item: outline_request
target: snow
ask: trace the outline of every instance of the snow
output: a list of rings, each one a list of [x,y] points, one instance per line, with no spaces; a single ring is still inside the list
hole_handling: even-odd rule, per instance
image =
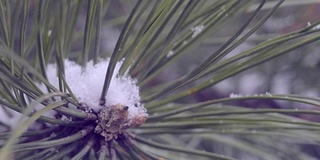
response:
[[[94,65],[92,61],[88,62],[85,72],[83,72],[81,66],[72,61],[67,59],[64,61],[65,69],[66,81],[74,95],[75,95],[79,102],[83,103],[95,112],[98,112],[104,108],[99,105],[99,101],[101,94],[106,72],[107,68],[109,64],[109,59],[101,61]],[[136,125],[137,121],[143,121],[148,115],[144,106],[140,101],[139,87],[135,84],[138,82],[127,75],[121,76],[117,75],[122,62],[118,62],[115,69],[108,92],[107,91],[105,107],[113,105],[121,104],[129,107],[128,110],[128,116],[129,124]],[[5,112],[2,106],[0,106],[0,121],[12,129],[18,123],[22,114],[12,110],[8,109],[9,115]],[[59,83],[57,73],[57,68],[55,64],[48,64],[47,69],[48,81],[57,88],[59,88]],[[51,118],[55,118],[57,111],[50,110],[43,115]],[[47,90],[44,84],[38,84],[41,89],[47,94]],[[43,108],[43,105],[38,104],[34,106],[35,110],[39,110]],[[68,119],[68,117],[63,117],[64,120]],[[26,102],[29,104],[32,102]],[[58,100],[59,98],[55,99]]]
[[[320,29],[320,24],[318,25],[317,25],[311,29],[315,30]]]
[[[242,96],[234,93],[231,93],[229,97],[232,98],[238,98]]]
[[[51,36],[52,32],[52,30],[49,30],[48,32],[48,36]]]
[[[271,96],[273,95],[269,92],[264,93],[269,96]]]
[[[320,24],[319,24],[315,26],[311,29],[314,30],[320,29]],[[307,22],[307,25],[308,27],[311,26],[311,22]]]
[[[266,94],[245,94],[247,95],[239,94],[231,93],[229,96],[229,98],[233,98],[248,97],[258,97],[263,96],[261,97],[266,96],[272,97],[273,95],[269,92],[264,93]]]
[[[193,28],[190,29],[193,31],[192,39],[193,38],[196,36],[203,30],[204,26],[205,25],[199,25],[201,26],[197,26]]]
[[[109,64],[109,59],[101,61],[94,65],[92,61],[88,61],[86,70],[82,73],[81,66],[70,60],[66,59],[64,62],[65,67],[65,71],[66,81],[74,95],[75,95],[79,102],[86,104],[89,108],[98,113],[103,107],[99,105],[99,101],[101,94],[107,69]],[[105,106],[107,107],[113,105],[121,104],[129,107],[128,112],[128,120],[132,119],[137,116],[147,116],[146,110],[143,104],[140,103],[139,87],[135,84],[138,82],[127,75],[121,76],[117,75],[122,62],[117,62],[115,70],[111,82],[109,89],[105,98],[106,100]],[[59,84],[57,74],[57,69],[55,64],[49,64],[47,68],[47,73],[49,82],[53,85],[58,88]]]
[[[307,25],[308,27],[312,25],[311,24],[310,22],[307,22]]]
[[[165,56],[168,58],[172,56],[173,54],[174,56],[174,52],[173,51],[169,51],[167,55]]]

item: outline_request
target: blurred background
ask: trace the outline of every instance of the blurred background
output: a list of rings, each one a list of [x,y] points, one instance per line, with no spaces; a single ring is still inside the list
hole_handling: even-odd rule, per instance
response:
[[[228,97],[232,94],[245,95],[249,95],[266,93],[277,94],[295,94],[315,97],[319,97],[319,80],[320,76],[319,72],[320,66],[320,47],[319,43],[313,43],[299,49],[293,51],[289,54],[283,55],[256,67],[252,68],[237,75],[224,80],[210,88],[200,92],[181,101],[188,102],[196,102],[208,100],[214,98]],[[320,12],[320,1],[316,1],[308,3],[300,3],[289,3],[285,2],[261,28],[227,56],[230,57],[247,50],[259,43],[293,31],[304,27],[308,25],[319,18]],[[202,41],[184,56],[180,57],[177,63],[172,64],[152,81],[151,86],[179,78],[190,71],[203,61],[233,34],[243,23],[246,17],[245,12],[244,15],[240,15],[235,18],[217,32],[215,32],[206,39]],[[121,31],[123,24],[136,1],[119,0],[110,2],[108,11],[103,22],[103,27],[101,32],[102,44],[100,48],[103,57],[110,57]],[[299,104],[274,100],[256,100],[236,103],[239,105],[255,108],[259,107],[276,108],[289,108],[318,109],[304,104]],[[82,13],[83,20],[80,18],[77,25],[79,31],[83,30],[85,23],[85,12]],[[77,49],[81,50],[81,43],[74,43],[75,53]],[[309,115],[306,118],[316,121],[320,121],[320,119]],[[268,7],[261,13],[261,17],[268,11]],[[259,16],[254,21],[260,21]],[[247,10],[248,15],[253,11]],[[250,8],[254,9],[255,5]],[[141,23],[136,26],[142,25],[142,21]],[[306,115],[299,115],[303,117]]]
[[[180,102],[200,102],[217,98],[229,97],[234,95],[275,94],[295,94],[313,97],[319,97],[319,90],[320,48],[319,41],[293,51],[289,54],[284,55],[224,80],[213,86],[200,92],[186,98],[180,100]],[[227,57],[231,57],[249,49],[264,41],[277,37],[299,29],[309,25],[320,18],[320,0],[307,3],[284,3],[262,27],[242,44],[231,52]],[[185,56],[181,56],[177,61],[168,67],[144,87],[150,87],[177,79],[189,72],[202,62],[232,36],[257,6],[253,6],[241,15],[236,15],[233,19],[203,40],[187,52]],[[120,0],[114,0],[107,4],[105,13],[107,12],[102,23],[101,34],[100,57],[105,58],[110,56],[114,48],[124,24],[136,1]],[[318,110],[318,108],[311,106],[305,104],[272,100],[252,100],[246,101],[232,102],[236,105],[252,108],[288,108]],[[75,36],[71,46],[72,54],[76,57],[81,53],[83,45],[83,31],[85,27],[86,15],[85,5],[80,11],[80,16],[77,22]],[[226,154],[228,148],[218,142],[215,144],[204,143],[202,146],[217,153]],[[301,144],[301,148],[315,157],[320,157],[320,153],[318,148],[312,145]],[[251,144],[258,141],[251,141],[250,137],[228,136],[224,141],[227,145],[227,140],[231,141],[235,138],[239,138],[242,144]],[[294,116],[313,121],[319,122],[320,118],[311,114],[306,115],[302,114],[295,114]],[[264,11],[254,19],[254,25],[270,8],[265,7]],[[241,155],[234,156],[243,159],[249,160],[254,158],[246,157],[245,153],[241,151]],[[286,155],[286,153],[277,153],[278,156],[282,155],[287,158],[295,155]],[[274,145],[288,145],[286,138],[283,142]],[[143,19],[136,26],[136,32],[143,23]],[[190,139],[190,144],[198,145],[196,140]],[[270,149],[270,153],[276,153],[277,151]],[[32,2],[29,9],[33,9]],[[173,26],[174,21],[168,23]],[[260,145],[264,143],[262,137]],[[182,30],[190,30],[190,28],[185,28]],[[201,82],[201,80],[190,85]],[[232,152],[231,155],[239,152]],[[30,15],[31,19],[35,17]]]

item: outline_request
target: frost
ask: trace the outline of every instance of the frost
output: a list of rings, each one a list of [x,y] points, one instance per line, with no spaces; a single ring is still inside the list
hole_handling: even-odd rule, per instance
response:
[[[99,104],[103,85],[106,73],[109,63],[109,59],[105,59],[107,60],[101,61],[94,65],[92,61],[88,62],[86,70],[82,72],[81,66],[69,60],[64,60],[66,81],[70,88],[73,93],[80,102],[85,104],[91,109],[96,112],[98,112],[104,108]],[[118,76],[118,72],[122,62],[118,62],[116,65],[107,94],[105,98],[106,99],[105,106],[108,107],[114,105],[120,104],[128,106],[128,114],[129,124],[136,116],[147,116],[146,110],[143,104],[140,103],[139,87],[135,84],[138,82],[127,75],[122,76]],[[57,74],[57,70],[56,65],[49,64],[47,68],[47,73],[49,82],[53,85],[58,88],[59,84]]]
[[[311,29],[315,30],[320,29],[320,24],[317,25]]]
[[[315,26],[311,29],[314,30],[320,29],[320,24],[319,24]],[[308,27],[311,26],[311,22],[307,22],[307,25]]]
[[[273,95],[269,92],[264,93],[266,94],[237,94],[231,93],[229,97],[232,98],[247,97],[254,97],[267,96],[271,97]]]
[[[308,27],[312,25],[311,24],[310,22],[307,22],[307,25]]]
[[[196,36],[203,30],[204,26],[205,25],[199,25],[201,26],[197,26],[193,28],[190,29],[193,31],[192,39],[193,38]]]
[[[168,58],[174,55],[174,52],[173,51],[169,51],[167,55],[165,56]]]
[[[229,97],[232,98],[237,98],[242,96],[237,94],[231,93]]]
[[[264,93],[268,96],[272,96],[273,95],[269,92]]]

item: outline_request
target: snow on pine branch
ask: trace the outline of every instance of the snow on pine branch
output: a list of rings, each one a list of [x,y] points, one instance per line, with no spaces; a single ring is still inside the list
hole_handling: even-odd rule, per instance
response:
[[[98,112],[104,108],[99,105],[102,89],[106,73],[107,68],[109,64],[110,59],[108,59],[101,61],[94,65],[92,61],[88,61],[86,69],[83,73],[81,66],[70,60],[64,60],[66,81],[70,88],[73,93],[80,102],[85,104],[91,109],[96,112]],[[143,104],[140,103],[139,87],[135,84],[138,82],[127,75],[122,76],[118,76],[118,72],[122,63],[123,62],[118,62],[115,69],[108,92],[107,91],[105,107],[119,104],[123,105],[128,106],[128,115],[129,123],[134,117],[139,116],[147,116],[146,110]],[[49,64],[47,68],[47,73],[49,82],[53,85],[58,88],[59,84],[57,73],[57,68],[55,64]]]

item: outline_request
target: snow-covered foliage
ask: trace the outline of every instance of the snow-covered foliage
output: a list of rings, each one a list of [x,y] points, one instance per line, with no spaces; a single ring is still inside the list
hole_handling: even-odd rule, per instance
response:
[[[85,71],[83,71],[80,65],[72,61],[66,59],[64,62],[66,81],[70,88],[73,93],[80,102],[85,104],[96,113],[103,109],[103,106],[99,105],[101,93],[106,73],[109,63],[109,59],[104,60],[97,63],[98,64],[93,64],[93,61],[88,62]],[[123,105],[128,106],[128,115],[129,123],[134,117],[139,116],[147,116],[146,110],[143,104],[140,103],[139,87],[135,84],[138,82],[127,75],[121,76],[117,74],[122,63],[123,62],[118,62],[115,69],[114,73],[112,77],[111,83],[105,98],[106,100],[105,107],[119,104]],[[59,84],[57,73],[57,68],[55,64],[51,64],[47,66],[48,81],[52,84],[58,88]]]

